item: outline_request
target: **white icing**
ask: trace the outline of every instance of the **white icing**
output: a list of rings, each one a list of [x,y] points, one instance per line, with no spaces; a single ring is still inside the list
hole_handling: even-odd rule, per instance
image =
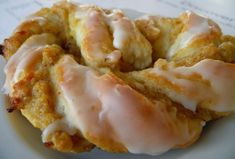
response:
[[[176,87],[182,88],[179,91],[172,87],[163,86],[165,91],[169,95],[171,99],[180,103],[186,108],[195,111],[197,106],[200,105],[209,109],[220,112],[235,111],[235,94],[233,93],[235,89],[235,65],[233,64],[227,63],[220,61],[210,59],[206,59],[199,62],[193,66],[189,67],[182,66],[180,67],[175,67],[168,63],[168,69],[163,69],[159,67],[153,68],[151,72],[158,76],[163,77],[170,82]],[[202,80],[195,80],[184,78],[187,77],[191,77],[194,73],[201,76]],[[206,103],[206,106],[201,104]]]
[[[79,20],[80,21],[78,26],[72,28],[76,34],[76,37],[77,43],[81,48],[81,54],[82,52],[84,58],[91,63],[97,61],[101,63],[105,63],[105,61],[108,63],[113,64],[117,63],[121,57],[121,52],[113,49],[111,52],[107,51],[112,49],[112,45],[110,48],[111,40],[107,26],[105,26],[105,20],[103,16],[101,11],[96,9],[89,9],[89,6],[79,6],[75,15],[75,19]],[[84,31],[84,27],[86,30],[88,31]]]
[[[113,46],[118,49],[123,53],[122,57],[124,61],[130,63],[130,64],[134,64],[135,68],[143,68],[147,66],[152,62],[151,55],[152,52],[151,47],[149,43],[136,27],[134,23],[128,18],[124,16],[123,12],[119,10],[113,10],[110,14],[105,16],[107,22],[113,33]]]
[[[175,116],[167,112],[166,107],[163,103],[155,101],[154,103],[150,101],[145,97],[137,92],[127,85],[123,83],[112,74],[108,74],[102,75],[88,67],[77,64],[71,57],[65,55],[54,68],[57,75],[55,80],[67,104],[65,106],[65,116],[70,119],[71,124],[80,130],[85,137],[88,135],[101,140],[109,140],[109,139],[122,144],[132,153],[143,153],[155,155],[166,151],[178,144],[182,144],[188,142],[194,137],[195,133],[188,130],[189,121],[179,120]],[[201,127],[201,123],[197,123]]]
[[[58,120],[52,123],[46,127],[43,131],[42,135],[42,139],[43,143],[49,142],[48,141],[48,139],[49,135],[50,135],[55,132],[58,131],[62,131],[66,132],[70,135],[74,135],[77,131],[74,127],[72,127],[66,119],[61,119],[59,120]]]
[[[118,49],[122,49],[125,39],[128,39],[131,33],[132,36],[133,28],[133,27],[130,20],[125,17],[124,16],[122,12],[123,11],[117,10],[112,10],[114,11],[110,14],[106,16],[106,20],[107,22],[110,26],[113,32],[113,43],[114,47]]]
[[[203,34],[207,34],[210,33],[210,32],[214,26],[209,25],[208,20],[208,18],[203,17],[196,14],[192,12],[187,11],[186,13],[188,17],[188,18],[185,25],[186,26],[186,30],[178,35],[178,36],[174,43],[169,49],[166,56],[169,59],[175,55],[178,51],[186,47],[192,43],[195,38]]]
[[[32,36],[26,40],[16,52],[16,53],[11,56],[6,65],[4,68],[4,72],[6,75],[6,79],[3,87],[4,93],[8,94],[11,93],[11,90],[14,84],[19,81],[21,73],[25,71],[26,69],[28,73],[32,71],[34,67],[29,67],[33,65],[32,62],[37,61],[38,57],[40,60],[40,55],[39,55],[43,48],[47,46],[48,44],[52,44],[55,42],[55,38],[51,35],[46,33],[44,34],[36,35]]]
[[[37,16],[31,16],[27,17],[27,18],[23,20],[23,22],[32,21],[37,21],[41,27],[42,26],[45,25],[46,21],[47,20],[43,17]]]
[[[31,50],[30,48],[29,53],[26,54],[23,59],[19,62],[12,80],[13,85],[15,83],[16,83],[21,80],[21,74],[24,74],[24,72],[30,73],[27,71],[32,70],[33,70],[34,67],[36,67],[37,63],[40,62],[40,61],[42,57],[42,53],[41,55],[43,48],[44,47],[38,47],[40,48],[35,48]]]
[[[136,68],[143,68],[149,65],[152,61],[151,56],[152,51],[150,43],[141,34],[138,30],[133,22],[129,19],[119,10],[114,10],[109,14],[107,14],[101,9],[96,6],[87,5],[85,6],[78,5],[74,16],[70,16],[75,18],[71,20],[75,25],[70,28],[75,32],[77,44],[81,47],[81,52],[86,62],[91,65],[108,64],[113,64],[117,65],[122,56],[123,61],[132,64]]]
[[[114,39],[113,42],[114,47],[117,48],[121,49],[123,47],[124,43],[123,44],[124,39],[127,39],[129,33],[124,30],[123,27],[124,29],[124,24],[122,23],[126,20],[123,20],[121,24],[121,21],[116,22],[112,22],[113,30],[114,31],[113,34]],[[127,20],[126,22],[128,22]]]

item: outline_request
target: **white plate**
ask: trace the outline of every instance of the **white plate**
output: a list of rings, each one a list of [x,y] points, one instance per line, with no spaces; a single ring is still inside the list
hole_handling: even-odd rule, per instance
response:
[[[41,132],[37,129],[33,128],[25,118],[21,116],[19,112],[8,113],[5,109],[8,104],[7,98],[5,98],[3,94],[0,94],[0,159],[81,159],[79,158],[88,159],[120,159],[118,158],[127,159],[195,159],[205,158],[208,159],[235,159],[235,153],[234,149],[235,145],[235,115],[230,116],[216,121],[211,123],[206,126],[198,142],[197,142],[190,147],[185,149],[175,150],[170,151],[160,156],[135,155],[126,153],[124,154],[120,154],[108,153],[97,149],[91,150],[93,151],[87,153],[75,154],[61,153],[47,148],[42,144],[40,134],[41,136]],[[1,87],[5,78],[2,69],[5,63],[5,61],[0,57],[0,85]],[[128,9],[124,10],[129,16],[134,17],[141,15],[141,13]]]

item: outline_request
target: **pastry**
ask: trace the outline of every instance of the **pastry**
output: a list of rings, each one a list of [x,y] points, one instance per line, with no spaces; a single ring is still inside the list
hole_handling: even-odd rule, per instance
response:
[[[10,111],[18,109],[29,121],[35,127],[41,129],[43,143],[47,146],[63,152],[79,152],[88,151],[95,147],[111,152],[129,152],[137,154],[143,154],[158,155],[171,149],[187,147],[194,143],[199,138],[202,131],[207,122],[233,113],[235,109],[235,97],[232,92],[235,88],[235,67],[234,63],[235,43],[235,37],[222,34],[218,25],[209,19],[188,11],[176,18],[170,18],[155,16],[144,16],[132,21],[120,10],[107,10],[94,5],[87,5],[70,2],[62,1],[49,8],[45,8],[26,18],[15,30],[11,36],[4,41],[3,48],[4,57],[8,61],[4,69],[6,76],[4,91],[9,96],[11,103]]]

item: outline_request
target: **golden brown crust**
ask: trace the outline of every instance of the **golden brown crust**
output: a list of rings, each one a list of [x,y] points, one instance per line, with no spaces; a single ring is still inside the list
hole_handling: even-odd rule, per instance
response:
[[[223,35],[218,25],[214,22],[208,18],[208,25],[212,25],[215,27],[207,34],[202,34],[198,36],[191,44],[184,48],[178,51],[176,55],[169,59],[170,60],[175,62],[179,66],[185,65],[186,66],[191,66],[200,61],[207,58],[221,60],[227,62],[233,62],[235,57],[234,53],[235,45],[234,40],[234,36]],[[144,19],[137,19],[135,22],[137,26],[140,30],[151,43],[153,47],[153,61],[155,61],[159,58],[166,58],[166,55],[172,45],[180,40],[176,39],[184,33],[184,31],[188,29],[189,25],[189,18],[187,13],[183,13],[180,17],[176,18],[169,18],[154,16],[149,16],[148,19],[142,18]]]
[[[88,139],[88,140],[93,142],[95,145],[99,145],[99,149],[100,148],[103,150],[110,152],[116,152],[114,153],[123,152],[121,153],[125,152],[128,152],[127,148],[122,144],[106,138],[99,138],[92,136],[88,131],[85,135],[86,139]],[[109,133],[111,133],[110,131]]]
[[[43,50],[43,59],[42,64],[38,67],[39,69],[25,78],[15,85],[15,90],[10,100],[14,102],[14,106],[21,110],[22,113],[34,127],[44,130],[48,125],[63,117],[55,111],[56,103],[56,95],[53,88],[49,73],[49,68],[56,63],[63,51],[58,45],[53,45],[48,47]],[[61,132],[55,131],[48,137],[48,141],[50,141],[46,145],[57,150],[65,152],[78,152],[89,151],[94,145],[90,143],[83,138],[80,134],[70,135],[66,132]]]
[[[70,5],[66,2],[62,2],[49,9],[45,8],[32,15],[32,19],[36,17],[44,18],[43,22],[36,20],[29,20],[21,24],[9,38],[4,41],[3,53],[5,58],[8,60],[28,38],[35,34],[50,33],[57,37],[57,43],[44,48],[42,54],[42,61],[37,67],[36,71],[26,75],[24,78],[14,85],[14,91],[10,98],[12,106],[9,112],[18,108],[34,127],[44,130],[52,123],[58,120],[62,119],[62,114],[59,114],[56,109],[57,95],[51,77],[50,68],[56,64],[63,54],[71,54],[80,63],[85,63],[81,57],[79,48],[71,35],[75,34],[70,29],[68,8],[73,10],[74,5]],[[228,114],[226,113],[219,113],[210,111],[206,109],[198,108],[195,113],[185,108],[181,105],[171,100],[165,93],[161,91],[162,87],[169,84],[163,83],[167,81],[156,78],[146,74],[142,71],[126,73],[115,71],[114,74],[140,93],[144,95],[150,100],[159,100],[166,104],[166,109],[168,113],[182,121],[186,121],[190,123],[188,130],[195,131],[195,135],[193,139],[187,143],[180,145],[176,145],[175,148],[187,147],[198,139],[202,130],[202,125],[199,126],[199,123],[212,120]],[[181,65],[190,66],[206,58],[218,59],[228,62],[235,62],[235,37],[231,36],[223,36],[219,29],[211,34],[207,36],[202,35],[189,46],[183,49],[170,60],[174,61],[178,66]],[[183,23],[186,18],[184,14],[178,18],[151,17],[149,20],[136,20],[135,22],[140,31],[151,44],[153,48],[153,52],[152,57],[155,62],[159,57],[163,58],[166,57],[166,53],[176,40],[178,36],[185,28]],[[79,152],[91,150],[94,146],[90,141],[97,143],[102,149],[113,152],[127,152],[127,148],[123,145],[119,143],[105,139],[96,138],[88,132],[82,135],[78,131],[75,135],[70,135],[64,131],[56,131],[48,136],[48,142],[44,143],[48,147],[56,149],[63,152]],[[120,62],[121,71],[126,71],[133,70],[133,66]],[[90,41],[84,41],[84,48],[90,46]],[[104,70],[95,68],[102,73],[110,71],[111,69]],[[115,47],[111,46],[112,50]],[[208,23],[215,23],[211,21]],[[109,12],[107,9],[105,12]],[[108,37],[111,39],[114,37]]]
[[[165,57],[167,51],[174,42],[178,35],[181,31],[183,27],[182,21],[178,18],[169,18],[154,16],[150,16],[149,19],[137,19],[135,22],[137,26],[143,34],[150,42],[153,48],[153,52],[152,57],[153,55],[153,61],[155,61],[159,58],[165,58]]]
[[[227,113],[223,113],[213,112],[213,111],[198,107],[198,108],[195,113],[191,111],[182,106],[182,105],[172,101],[170,97],[169,98],[165,92],[166,89],[169,89],[166,87],[174,87],[174,89],[180,91],[181,88],[178,88],[170,82],[165,80],[160,77],[154,77],[156,76],[150,74],[146,71],[140,71],[142,72],[137,72],[123,73],[117,72],[116,75],[125,80],[131,87],[148,97],[157,100],[163,100],[165,104],[166,103],[170,103],[168,104],[176,108],[179,114],[184,114],[187,118],[198,119],[202,121],[208,121],[213,120],[229,114]],[[196,76],[193,80],[195,80]]]

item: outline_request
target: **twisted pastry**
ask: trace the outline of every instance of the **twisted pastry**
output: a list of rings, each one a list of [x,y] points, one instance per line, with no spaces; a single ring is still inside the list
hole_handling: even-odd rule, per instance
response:
[[[79,45],[86,64],[93,67],[100,67],[105,66],[113,68],[120,66],[120,64],[124,65],[123,70],[136,69],[142,69],[150,65],[152,61],[151,54],[152,52],[150,43],[148,42],[136,27],[134,23],[130,19],[125,16],[121,10],[111,10],[107,13],[102,9],[96,6],[84,5],[78,6],[69,6],[71,12],[69,18],[70,23],[70,27],[73,37],[76,39],[78,47]]]
[[[220,29],[218,25],[210,19],[203,17],[192,12],[186,11],[185,13],[181,14],[179,18],[169,18],[154,16],[145,16],[136,20],[135,22],[137,26],[140,30],[151,43],[153,48],[153,61],[159,58],[165,58],[171,61],[174,61],[178,65],[182,65],[191,66],[196,63],[204,59],[208,58],[220,60],[227,62],[234,62],[234,37],[230,36],[223,36]],[[223,48],[226,46],[226,49]],[[231,39],[227,40],[224,39]]]
[[[9,95],[13,109],[19,109],[24,116],[36,127],[42,130],[42,139],[46,146],[65,152],[78,152],[87,151],[96,146],[102,149],[113,152],[121,152],[142,153],[155,155],[160,154],[174,148],[187,147],[197,140],[206,122],[233,113],[235,108],[235,99],[233,94],[235,75],[234,57],[235,47],[235,38],[231,36],[223,36],[218,25],[211,20],[190,12],[185,12],[178,18],[166,18],[154,16],[146,16],[133,21],[126,17],[121,10],[105,10],[95,5],[82,5],[63,1],[48,9],[43,9],[29,17],[20,24],[10,37],[4,41],[4,55],[8,62],[4,69],[6,76],[4,87],[5,93]]]

